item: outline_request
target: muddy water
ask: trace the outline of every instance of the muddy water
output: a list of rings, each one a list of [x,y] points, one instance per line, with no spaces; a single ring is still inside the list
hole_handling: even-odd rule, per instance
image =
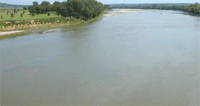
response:
[[[199,98],[200,58],[200,37],[200,18],[182,14],[176,11],[153,11],[147,10],[141,13],[139,12],[132,12],[110,17],[106,17],[95,22],[73,27],[59,28],[57,32],[42,34],[34,34],[19,37],[0,40],[1,66],[1,105],[98,105],[186,105],[199,105],[200,97]]]

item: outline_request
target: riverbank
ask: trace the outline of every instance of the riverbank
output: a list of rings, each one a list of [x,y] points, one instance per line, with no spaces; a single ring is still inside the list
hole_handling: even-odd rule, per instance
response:
[[[61,17],[53,18],[39,19],[31,20],[13,21],[6,21],[0,22],[1,23],[0,32],[0,39],[8,38],[13,37],[25,35],[33,33],[38,33],[42,34],[48,32],[54,32],[48,29],[50,29],[58,27],[71,26],[77,25],[84,24],[91,22],[92,22],[99,19],[103,17],[104,12],[102,12],[99,16],[91,19],[87,21],[79,19],[77,19],[73,17]]]
[[[104,14],[104,17],[110,17],[123,14],[124,13],[131,13],[129,12],[141,13],[145,11],[146,10],[138,9],[121,9],[119,10],[115,13]],[[158,11],[156,10],[150,10],[153,11]]]
[[[25,30],[20,30],[16,31],[12,31],[4,32],[0,32],[0,36],[3,36],[4,35],[16,33],[23,32]]]

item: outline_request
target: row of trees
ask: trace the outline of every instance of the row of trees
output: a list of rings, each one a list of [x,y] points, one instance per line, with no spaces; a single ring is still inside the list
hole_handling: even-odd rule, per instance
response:
[[[67,2],[61,2],[55,1],[52,6],[50,3],[51,2],[44,1],[39,5],[38,6],[38,2],[33,2],[33,5],[29,7],[29,12],[32,13],[43,14],[47,13],[51,11],[53,11],[57,12],[57,14],[62,16],[65,17],[71,16],[77,18],[87,20],[91,18],[93,18],[99,16],[104,10],[105,9],[112,9],[111,7],[107,5],[105,7],[102,3],[95,1],[97,0],[67,0]]]
[[[59,7],[56,12],[60,14],[62,14],[60,15],[65,17],[69,16],[72,16],[76,18],[81,18],[85,20],[87,20],[91,18],[94,18],[98,16],[104,11],[104,7],[102,3],[98,2],[95,0],[68,0],[68,1]]]
[[[157,4],[145,5],[139,4],[141,5],[117,5],[111,6],[114,8],[122,8],[137,9],[153,9],[168,10],[179,10],[187,12],[190,12],[194,14],[200,14],[200,4],[196,3],[192,5],[170,5],[170,6],[167,4]]]
[[[112,7],[108,5],[104,5],[104,10],[113,10],[113,8]]]

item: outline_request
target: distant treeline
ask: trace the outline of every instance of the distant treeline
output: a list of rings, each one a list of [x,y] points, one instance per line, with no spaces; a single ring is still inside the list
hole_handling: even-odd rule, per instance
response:
[[[56,14],[63,16],[63,17],[67,17],[71,16],[76,18],[78,19],[82,19],[87,20],[91,18],[94,18],[100,15],[104,10],[105,9],[112,9],[109,5],[105,5],[105,7],[102,3],[95,1],[97,0],[67,0],[67,2],[61,2],[55,1],[52,6],[49,1],[43,1],[39,6],[38,2],[33,2],[33,5],[28,8],[29,12],[31,13],[44,14],[53,11],[58,13]]]
[[[10,4],[4,3],[0,3],[0,8],[18,8],[29,7],[31,5],[20,5]]]
[[[111,4],[109,5],[113,8],[117,8],[132,9],[152,9],[167,10],[179,10],[192,13],[195,14],[200,14],[200,4],[196,3],[195,4],[181,3],[171,4],[173,3],[170,3],[166,4]]]

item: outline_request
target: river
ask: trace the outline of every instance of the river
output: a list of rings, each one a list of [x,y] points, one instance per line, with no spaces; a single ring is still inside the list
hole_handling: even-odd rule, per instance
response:
[[[198,17],[182,14],[182,12],[161,10],[157,11],[145,10],[142,12],[131,12],[109,17],[105,17],[94,22],[76,26],[69,27],[57,28],[56,32],[41,34],[33,34],[0,40],[1,88],[1,105],[96,105],[161,105],[199,105],[200,97],[199,95],[200,89],[200,18]],[[114,9],[113,13],[118,11]]]

